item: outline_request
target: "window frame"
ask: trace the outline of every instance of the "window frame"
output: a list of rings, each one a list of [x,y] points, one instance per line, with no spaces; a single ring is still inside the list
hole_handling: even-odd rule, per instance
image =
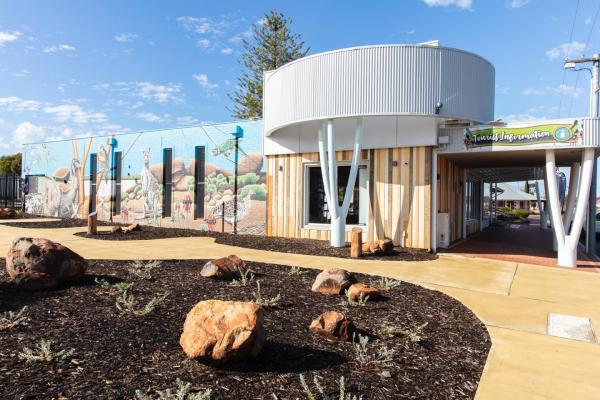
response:
[[[308,188],[309,172],[309,168],[320,168],[320,162],[304,162],[302,168],[303,168],[302,191],[302,229],[326,230],[330,230],[332,224],[328,223],[309,223],[309,214],[310,210],[309,205],[309,192]],[[359,163],[359,168],[364,167],[367,173],[366,188],[369,200],[367,206],[367,210],[369,210],[370,204],[370,168],[368,160],[361,160]],[[345,230],[348,231],[355,227],[366,228],[368,229],[369,223],[369,219],[367,216],[367,222],[363,224],[345,224]],[[337,161],[337,167],[344,166],[351,166],[351,161]],[[359,179],[358,171],[357,173],[357,179]]]

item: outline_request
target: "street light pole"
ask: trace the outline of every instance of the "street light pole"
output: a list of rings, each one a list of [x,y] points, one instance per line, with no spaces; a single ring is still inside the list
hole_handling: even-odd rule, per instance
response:
[[[590,108],[589,113],[591,118],[598,118],[599,114],[600,69],[600,54],[595,54],[591,57],[568,60],[564,60],[564,68],[578,71],[586,69],[591,73],[590,92]],[[597,160],[595,155],[594,160],[592,178],[588,201],[588,210],[586,236],[586,253],[595,255],[596,237],[595,221],[596,219],[596,203],[597,169]],[[593,67],[577,69],[577,64],[586,64],[591,62]]]

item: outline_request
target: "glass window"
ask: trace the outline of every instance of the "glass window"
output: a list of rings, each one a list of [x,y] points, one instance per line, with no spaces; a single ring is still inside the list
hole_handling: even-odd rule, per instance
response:
[[[319,223],[326,224],[330,223],[330,213],[326,199],[320,166],[308,166],[308,171],[305,190],[307,193],[308,206],[304,208],[308,211],[307,223]],[[348,212],[345,223],[354,225],[361,224],[366,224],[368,219],[368,197],[367,184],[368,178],[366,166],[362,165],[358,169],[357,180],[354,186]],[[337,195],[339,204],[342,204],[350,172],[350,166],[338,166],[338,188]]]

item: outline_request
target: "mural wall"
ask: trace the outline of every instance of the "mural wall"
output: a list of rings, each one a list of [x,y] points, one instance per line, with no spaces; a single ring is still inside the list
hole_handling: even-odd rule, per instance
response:
[[[90,158],[93,153],[97,154],[96,205],[98,219],[118,222],[221,231],[223,220],[227,232],[233,228],[235,201],[238,209],[238,232],[264,234],[266,213],[266,190],[262,143],[262,121],[243,122],[123,134],[101,137],[85,138],[25,145],[23,151],[23,174],[29,177],[30,191],[26,198],[26,211],[35,214],[67,218],[87,218],[90,193]],[[205,176],[204,218],[194,219],[195,146],[206,146]],[[163,151],[166,147],[172,149],[172,189],[171,216],[162,218],[163,190]],[[113,216],[111,203],[115,190],[113,161],[115,152],[122,153],[121,213]],[[240,125],[245,133],[239,142],[238,192],[234,193],[235,146],[234,131]]]

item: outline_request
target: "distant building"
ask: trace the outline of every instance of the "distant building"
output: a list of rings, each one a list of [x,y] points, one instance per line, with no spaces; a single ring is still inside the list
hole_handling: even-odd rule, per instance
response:
[[[517,209],[532,210],[532,202],[536,201],[536,196],[519,189],[519,188],[512,184],[508,183],[498,183],[497,207],[500,208],[504,207],[512,209]]]

